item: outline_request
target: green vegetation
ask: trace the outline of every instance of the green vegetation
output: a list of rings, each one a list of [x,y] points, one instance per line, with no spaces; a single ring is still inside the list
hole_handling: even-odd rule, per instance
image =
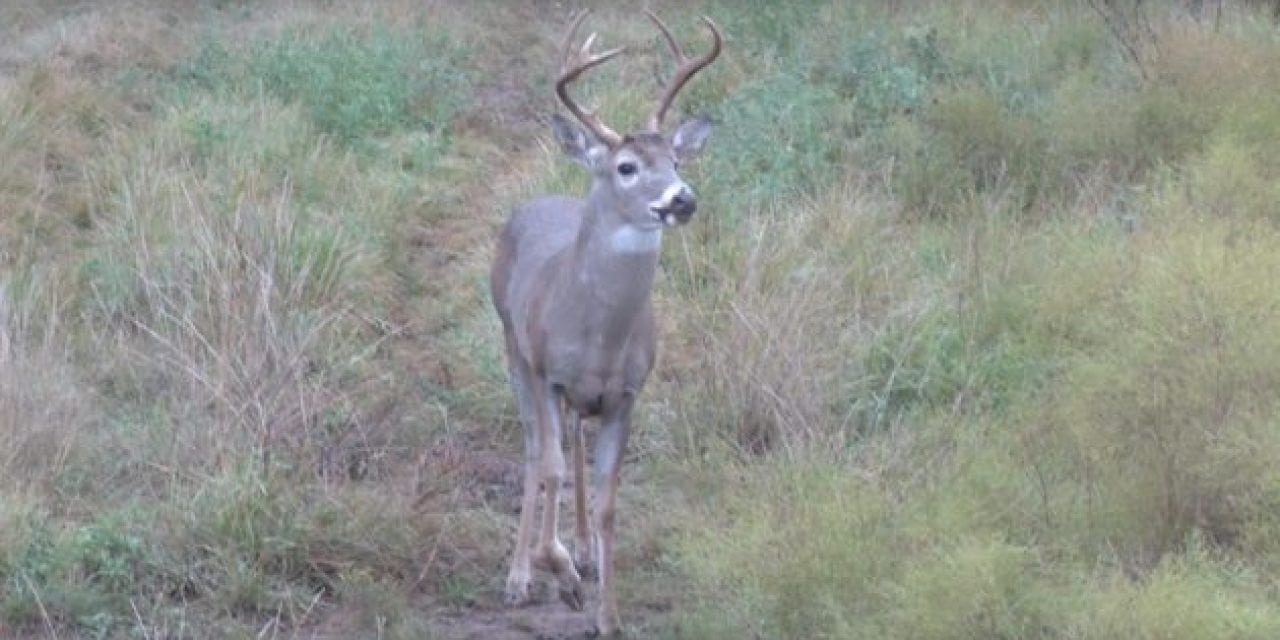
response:
[[[668,237],[656,298],[663,331],[660,365],[642,399],[622,498],[620,573],[623,619],[651,636],[700,638],[1280,638],[1280,421],[1280,151],[1280,42],[1268,3],[984,2],[742,2],[656,3],[690,48],[706,46],[694,16],[709,13],[729,35],[726,57],[691,84],[675,110],[710,113],[718,124],[705,159],[683,170],[702,200],[694,224]],[[0,579],[0,635],[20,637],[452,637],[469,610],[495,615],[519,492],[519,439],[484,277],[495,231],[512,205],[539,191],[580,191],[585,177],[546,144],[550,68],[566,14],[546,7],[482,3],[150,3],[72,8],[25,1],[0,28]],[[668,60],[652,28],[622,2],[590,18],[605,43],[633,46],[583,89],[617,128],[635,126]]]

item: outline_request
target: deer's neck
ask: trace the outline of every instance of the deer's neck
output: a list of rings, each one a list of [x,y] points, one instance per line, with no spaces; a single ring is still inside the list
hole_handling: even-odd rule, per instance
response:
[[[582,225],[573,250],[571,270],[573,281],[571,294],[588,305],[587,317],[593,326],[587,328],[608,343],[625,341],[634,323],[649,302],[657,267],[661,238],[661,228],[645,229],[626,223],[613,211],[589,198],[586,203]]]

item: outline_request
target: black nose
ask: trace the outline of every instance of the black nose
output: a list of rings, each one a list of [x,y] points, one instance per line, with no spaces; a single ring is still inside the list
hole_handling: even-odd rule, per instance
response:
[[[670,208],[673,214],[682,219],[686,219],[692,215],[696,209],[696,198],[690,192],[684,191],[675,195],[671,201]]]

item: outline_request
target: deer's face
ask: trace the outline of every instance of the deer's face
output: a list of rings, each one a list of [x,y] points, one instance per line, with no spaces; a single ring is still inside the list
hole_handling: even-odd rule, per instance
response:
[[[566,153],[590,170],[597,186],[610,196],[610,208],[626,223],[641,229],[654,229],[683,225],[689,221],[696,209],[696,198],[693,190],[678,174],[680,162],[691,160],[700,152],[710,132],[710,122],[704,117],[685,122],[668,138],[658,133],[646,132],[626,136],[617,148],[610,148],[567,120],[557,117],[553,122],[557,137]]]
[[[692,188],[677,174],[678,163],[672,146],[658,134],[639,134],[626,138],[622,147],[601,159],[600,166],[595,169],[597,180],[608,180],[616,205],[615,209],[628,222],[640,228],[654,228],[680,225],[688,222],[696,209],[696,200]]]

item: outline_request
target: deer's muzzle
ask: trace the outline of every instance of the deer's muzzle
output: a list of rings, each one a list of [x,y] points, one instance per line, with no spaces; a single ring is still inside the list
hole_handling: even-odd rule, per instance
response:
[[[654,204],[650,208],[659,218],[664,225],[671,226],[681,225],[688,222],[696,210],[696,198],[691,190],[681,184],[678,189],[672,189],[663,202]]]

